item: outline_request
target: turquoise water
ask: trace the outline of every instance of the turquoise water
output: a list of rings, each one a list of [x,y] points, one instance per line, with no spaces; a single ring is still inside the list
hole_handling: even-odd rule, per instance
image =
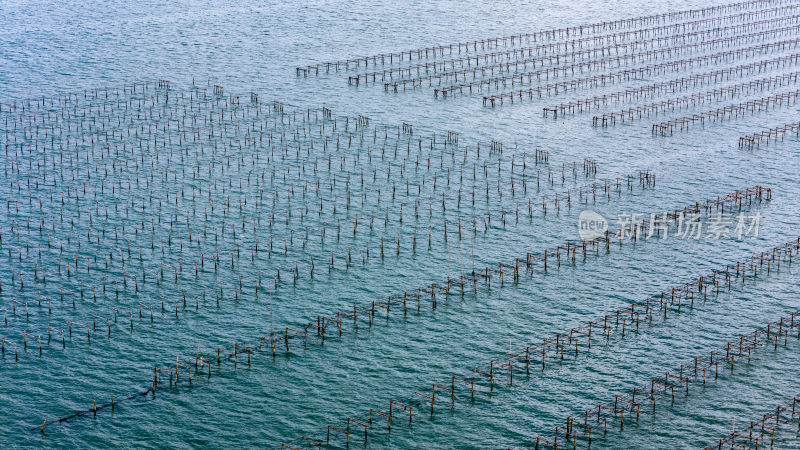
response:
[[[420,393],[511,352],[797,237],[797,139],[746,151],[737,146],[738,136],[798,119],[793,104],[664,137],[651,135],[651,123],[795,89],[795,85],[750,93],[608,128],[593,128],[590,116],[623,108],[612,104],[598,112],[543,118],[542,107],[636,86],[792,54],[792,48],[739,56],[715,64],[492,108],[482,107],[481,94],[441,100],[427,87],[395,94],[378,85],[347,86],[346,73],[297,78],[295,65],[701,6],[692,3],[628,4],[588,2],[577,9],[567,3],[490,5],[457,3],[264,5],[140,4],[10,3],[0,4],[0,117],[3,170],[0,212],[0,300],[7,316],[0,329],[6,339],[0,386],[0,440],[7,446],[303,446],[302,436],[324,441],[328,425],[344,427],[348,417],[365,422],[371,407],[385,412],[391,399],[416,407],[411,427],[397,419],[390,435],[377,417],[366,444],[371,447],[528,447],[563,421],[745,333],[798,309],[796,269],[788,263],[756,282],[726,290],[672,319],[642,326],[638,333],[614,337],[541,373],[516,374],[514,384],[478,387],[474,400],[437,401],[433,418]],[[344,317],[342,334],[330,321],[324,342],[312,327],[305,346],[301,336],[271,348],[216,363],[216,349],[241,345],[254,350],[259,337],[304,325],[422,287],[577,239],[577,217],[585,209],[595,210],[615,224],[617,215],[670,211],[756,184],[772,187],[772,199],[742,210],[762,217],[758,235],[739,239],[670,239],[632,242],[544,273],[540,265],[514,283],[510,276],[438,297],[436,310],[425,295],[404,314],[395,302],[388,321],[379,307],[371,327],[362,311],[357,329]],[[763,352],[705,387],[641,415],[639,421],[592,441],[597,448],[704,447],[786,402],[800,392],[796,371],[798,343],[790,339],[785,349]],[[106,403],[149,390],[154,367],[173,368],[176,358],[192,368],[197,353],[213,359],[210,379],[200,370],[189,385],[184,367],[176,386],[162,373],[158,392],[58,424],[57,419]],[[631,106],[742,83],[743,77],[635,102]],[[574,198],[607,180],[614,186],[608,196]],[[776,446],[797,447],[792,426],[777,435]],[[786,65],[749,76],[760,79],[798,70]],[[657,175],[656,186],[638,186],[638,173],[647,170]],[[718,47],[663,60],[724,52]],[[345,446],[343,435],[333,432],[329,446]],[[582,170],[587,159],[597,164],[597,173]],[[548,152],[548,161],[536,161],[536,149]],[[362,436],[354,430],[351,444],[362,445]]]

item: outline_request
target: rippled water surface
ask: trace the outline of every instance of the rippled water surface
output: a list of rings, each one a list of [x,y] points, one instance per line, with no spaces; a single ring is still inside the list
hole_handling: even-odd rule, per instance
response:
[[[343,448],[348,418],[368,422],[371,408],[386,412],[390,401],[413,406],[412,423],[396,413],[390,433],[375,412],[366,444],[359,423],[349,422],[351,445],[383,448],[528,448],[586,410],[721,349],[727,342],[800,309],[797,267],[787,260],[664,317],[642,320],[637,329],[595,337],[590,351],[550,357],[543,372],[536,357],[528,374],[521,362],[509,386],[507,369],[495,367],[497,381],[476,383],[474,398],[461,385],[452,401],[439,389],[433,414],[425,398],[433,383],[451,387],[453,373],[466,378],[491,362],[799,236],[798,138],[746,150],[737,145],[739,136],[800,119],[795,103],[657,137],[650,132],[653,123],[799,88],[795,83],[610,126],[593,128],[591,116],[623,107],[543,118],[542,107],[800,52],[796,46],[501,106],[482,107],[481,97],[487,93],[435,99],[429,87],[394,92],[381,84],[348,86],[347,76],[370,68],[335,74],[296,76],[295,67],[325,61],[713,5],[710,2],[336,2],[250,4],[193,2],[0,2],[0,446],[280,447],[309,445],[302,437]],[[639,417],[595,428],[593,448],[702,448],[800,396],[800,342],[792,335],[777,347],[755,349],[750,362],[720,368],[719,378],[642,403]],[[615,229],[618,215],[670,211],[754,185],[772,188],[772,200],[743,205],[740,213],[761,217],[757,236],[612,242],[608,249],[559,264],[551,256],[547,273],[539,260],[514,281],[509,272],[440,294],[433,310],[430,294],[416,290],[576,239],[578,214],[586,208],[604,215]],[[637,105],[800,70],[789,65],[635,103]],[[420,292],[420,303],[378,308],[371,325],[364,310],[388,297]],[[173,387],[166,371],[154,396],[150,390],[154,367],[174,369],[176,357],[186,366]],[[328,323],[324,341],[310,323],[361,307],[356,328],[351,317]],[[799,448],[794,425],[783,426],[775,436],[775,448]],[[59,423],[59,418],[118,401],[110,408]],[[197,354],[212,360],[212,375],[193,367]],[[258,340],[271,332],[293,335],[273,346]],[[797,30],[737,47],[798,38]],[[56,150],[48,123],[60,123],[58,136],[69,144]],[[656,186],[639,184],[639,172],[656,173]],[[589,201],[585,189],[610,183]],[[697,52],[697,56],[730,50],[727,46]],[[597,164],[597,173],[582,170],[587,159]],[[216,349],[246,348],[233,357]],[[402,132],[402,123],[413,124],[413,136]],[[536,161],[537,150],[546,151],[550,160]]]

